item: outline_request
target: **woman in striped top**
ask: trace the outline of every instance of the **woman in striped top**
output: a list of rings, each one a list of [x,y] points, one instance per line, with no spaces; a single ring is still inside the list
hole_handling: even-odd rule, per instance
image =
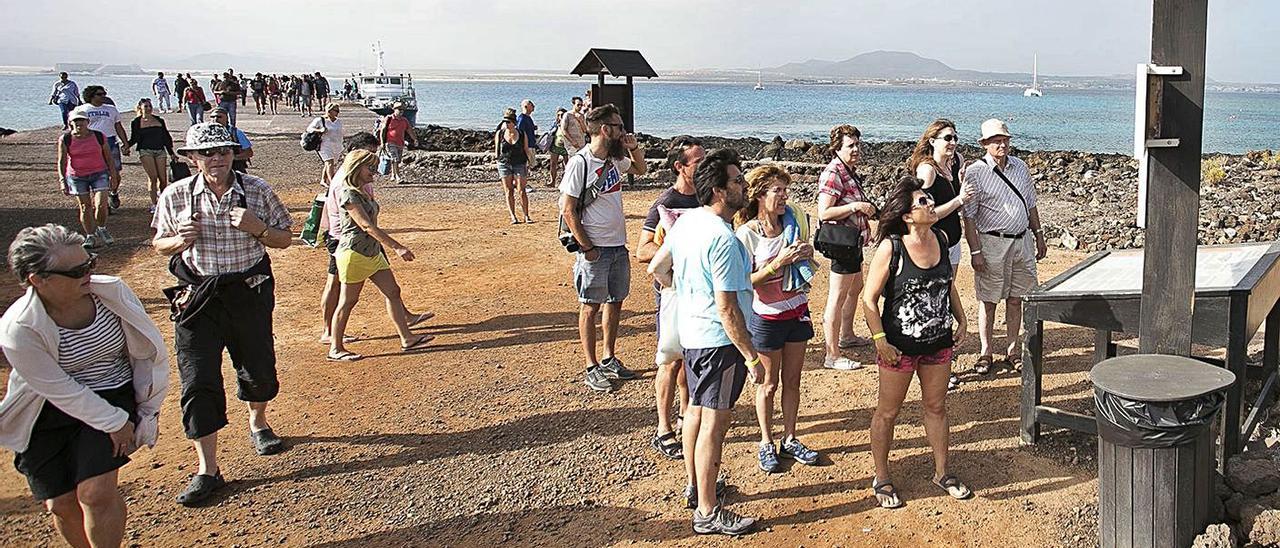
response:
[[[800,395],[799,385],[807,342],[814,336],[808,307],[807,290],[812,271],[808,264],[813,255],[813,248],[808,242],[808,223],[803,213],[786,205],[791,178],[785,169],[772,165],[756,167],[746,175],[748,204],[737,213],[737,236],[752,255],[753,313],[749,315],[748,324],[753,346],[759,353],[766,377],[756,390],[756,412],[761,431],[761,438],[758,456],[760,469],[768,473],[777,472],[779,453],[807,465],[817,464],[818,454],[796,439],[795,431]],[[781,380],[784,435],[780,448],[775,448],[772,435],[773,400]]]
[[[0,318],[0,346],[12,367],[8,393],[0,406],[0,444],[16,452],[15,467],[26,476],[32,492],[52,512],[56,528],[71,546],[120,546],[128,510],[117,486],[117,471],[140,445],[155,445],[158,414],[168,383],[168,349],[136,296],[117,277],[91,276],[97,259],[82,248],[84,237],[64,227],[53,224],[22,229],[9,249],[9,264],[27,290]]]

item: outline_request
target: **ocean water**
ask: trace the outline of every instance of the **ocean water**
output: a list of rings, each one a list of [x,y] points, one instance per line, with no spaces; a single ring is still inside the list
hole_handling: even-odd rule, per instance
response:
[[[1129,153],[1132,149],[1133,91],[1047,89],[1045,98],[1023,98],[1020,89],[907,86],[819,86],[767,84],[765,91],[753,91],[753,84],[689,83],[637,79],[635,88],[636,130],[665,137],[679,134],[800,138],[822,138],[834,124],[851,123],[859,127],[868,141],[915,140],[931,120],[943,116],[957,122],[962,140],[976,140],[980,122],[992,116],[1007,121],[1020,148]],[[556,106],[569,106],[569,97],[584,94],[590,79],[556,81],[418,80],[419,123],[474,129],[493,129],[507,106],[517,107],[521,99],[532,99],[537,106],[534,118],[543,130],[550,127]],[[1280,93],[1209,92],[1206,97],[1204,151],[1238,153],[1250,150],[1280,148]],[[0,127],[27,129],[59,124],[58,108],[46,104],[55,75],[0,75]],[[102,84],[120,105],[127,107],[149,93],[151,76],[74,77],[79,85]]]

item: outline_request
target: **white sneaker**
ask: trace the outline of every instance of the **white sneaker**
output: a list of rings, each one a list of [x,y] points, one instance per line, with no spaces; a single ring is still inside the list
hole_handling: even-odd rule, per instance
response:
[[[114,244],[114,239],[105,227],[99,227],[97,231],[98,238],[101,239],[104,244],[109,246]]]
[[[824,361],[823,367],[830,369],[842,371],[850,371],[863,368],[864,366],[861,362],[849,359],[843,356],[832,358],[834,357],[828,356]]]

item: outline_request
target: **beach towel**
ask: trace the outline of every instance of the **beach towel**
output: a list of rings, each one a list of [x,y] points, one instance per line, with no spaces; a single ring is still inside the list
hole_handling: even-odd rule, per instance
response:
[[[794,263],[784,270],[783,283],[783,290],[790,292],[805,292],[809,291],[814,273],[812,259],[806,259]],[[798,214],[791,205],[787,205],[782,218],[784,245],[790,245],[798,241],[809,241],[809,220],[807,214]]]

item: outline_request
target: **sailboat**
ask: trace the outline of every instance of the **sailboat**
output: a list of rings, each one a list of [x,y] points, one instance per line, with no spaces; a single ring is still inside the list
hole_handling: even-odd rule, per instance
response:
[[[765,89],[762,83],[762,71],[758,73],[758,80],[756,85],[752,88],[756,91],[760,91]]]
[[[1038,86],[1038,54],[1033,56],[1033,81],[1031,87],[1024,90],[1024,97],[1042,97],[1042,93]]]

